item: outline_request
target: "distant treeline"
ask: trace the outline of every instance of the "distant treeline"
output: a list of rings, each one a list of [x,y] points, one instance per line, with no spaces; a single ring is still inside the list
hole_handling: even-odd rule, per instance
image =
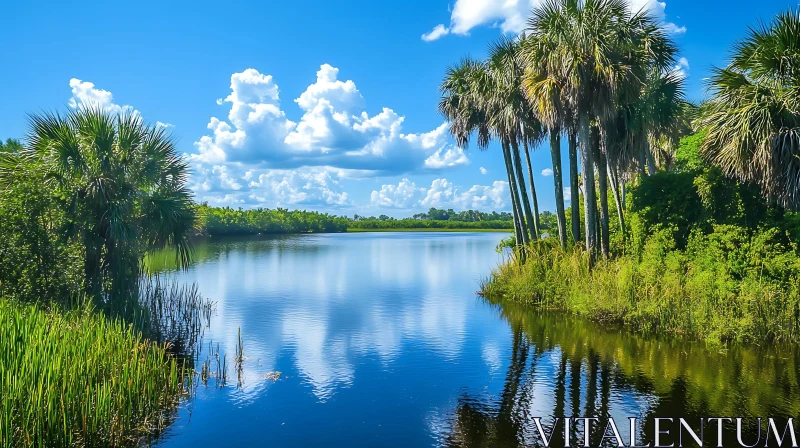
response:
[[[198,229],[201,235],[252,235],[261,233],[267,234],[308,233],[326,233],[345,232],[350,222],[349,218],[311,211],[290,211],[282,208],[272,209],[240,209],[213,207],[203,204],[198,207]]]
[[[328,233],[345,232],[349,229],[437,229],[513,229],[512,216],[509,212],[492,212],[488,213],[471,210],[456,212],[451,209],[447,210],[432,208],[426,213],[418,213],[409,218],[397,219],[384,215],[367,217],[358,215],[351,217],[339,216],[311,211],[260,208],[256,209],[236,209],[228,207],[212,207],[202,203],[197,210],[199,234],[220,236],[229,235],[277,234],[300,233]],[[543,223],[548,222],[548,218],[553,217],[552,213],[546,212],[541,215]]]

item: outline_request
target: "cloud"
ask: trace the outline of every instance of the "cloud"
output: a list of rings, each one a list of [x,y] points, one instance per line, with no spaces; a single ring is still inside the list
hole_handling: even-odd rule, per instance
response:
[[[421,39],[427,42],[435,41],[441,37],[450,33],[449,29],[442,24],[438,24],[431,31],[422,35]]]
[[[685,33],[687,30],[685,26],[679,26],[674,23],[668,22],[667,23],[665,10],[666,6],[666,2],[655,0],[629,0],[632,11],[638,11],[644,9],[648,11],[650,15],[660,22],[665,30],[670,33],[677,34]]]
[[[541,175],[542,173],[542,176],[548,177],[553,175],[553,170],[549,168],[545,168],[547,169],[542,170]]]
[[[190,155],[193,161],[200,164],[241,163],[276,169],[289,169],[301,167],[329,167],[346,170],[358,170],[376,175],[394,175],[416,172],[427,172],[468,164],[468,158],[462,149],[454,145],[449,138],[446,124],[424,133],[402,133],[404,118],[386,106],[373,116],[364,110],[364,99],[352,80],[343,81],[339,79],[339,69],[323,63],[316,75],[316,80],[294,101],[303,113],[298,122],[290,120],[280,104],[280,91],[272,76],[263,74],[252,68],[231,76],[231,92],[222,103],[231,105],[227,121],[212,116],[208,124],[211,134],[202,136],[195,144],[198,153]]]
[[[215,205],[238,204],[247,206],[276,207],[299,206],[314,208],[340,208],[354,205],[348,193],[344,191],[340,183],[340,172],[323,168],[303,168],[295,170],[274,170],[244,169],[237,165],[215,165],[210,167],[201,166],[193,173],[190,188],[195,191],[199,201]]]
[[[567,202],[571,202],[571,188],[569,187],[565,187],[563,190],[563,196],[565,201]]]
[[[372,205],[378,207],[407,209],[418,207],[454,208],[460,210],[472,209],[477,210],[503,210],[509,193],[507,181],[496,181],[487,186],[475,185],[468,189],[462,191],[444,178],[436,179],[432,181],[430,188],[418,187],[412,182],[405,178],[396,185],[391,184],[383,185],[379,191],[372,191],[371,200]]]
[[[280,91],[272,76],[250,69],[231,75],[230,95],[216,102],[230,107],[226,121],[212,116],[208,124],[211,133],[194,142],[198,152],[186,155],[191,164],[190,187],[200,201],[216,205],[226,205],[274,207],[341,208],[352,207],[354,202],[339,182],[344,178],[354,179],[414,172],[427,173],[468,164],[465,153],[450,142],[446,122],[426,133],[402,133],[403,118],[387,107],[371,117],[364,109],[364,100],[353,81],[338,80],[338,69],[324,63],[317,72],[316,81],[296,98],[295,102],[303,113],[297,122],[290,120],[280,106]],[[73,78],[69,84],[72,92],[69,107],[92,106],[116,112],[138,113],[132,106],[115,104],[112,93],[98,88],[92,83]],[[387,187],[384,200],[376,199],[381,206],[403,207],[404,184],[398,188]],[[412,203],[417,203],[424,197],[425,189],[419,188],[416,195],[411,191]],[[173,124],[157,121],[156,126],[170,129]]]
[[[467,35],[473,29],[480,26],[490,26],[499,28],[505,33],[519,34],[525,29],[532,9],[542,4],[543,0],[456,0],[451,12],[450,26],[438,25],[430,32],[422,36],[423,40],[431,41],[449,33],[460,35]],[[665,12],[666,2],[654,0],[630,0],[631,11],[636,11],[645,8],[659,21],[668,32],[677,34],[686,32],[686,28],[667,21]]]
[[[118,105],[113,102],[113,96],[111,92],[96,88],[92,82],[87,82],[73,77],[69,82],[72,93],[72,97],[67,101],[70,108],[86,107],[99,108],[115,114],[124,113],[128,113],[139,114],[132,106],[126,105]]]
[[[480,167],[480,173],[483,175],[487,174],[487,170],[483,167]]]
[[[407,178],[403,178],[397,185],[390,184],[386,185],[382,185],[380,191],[373,191],[370,197],[372,205],[379,207],[390,208],[411,208],[418,200],[425,190],[423,188],[419,188]]]
[[[678,61],[678,63],[674,66],[673,70],[679,77],[685,78],[688,76],[689,64],[688,60],[684,57],[681,57]]]

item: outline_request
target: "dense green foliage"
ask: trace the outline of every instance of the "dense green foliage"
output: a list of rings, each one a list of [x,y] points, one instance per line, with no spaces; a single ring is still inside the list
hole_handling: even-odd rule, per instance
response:
[[[193,369],[190,354],[204,315],[211,307],[192,289],[171,289],[141,280],[141,260],[148,251],[170,249],[181,265],[189,263],[189,237],[194,233],[195,211],[186,185],[187,165],[162,127],[144,125],[139,115],[117,115],[95,109],[77,109],[64,115],[35,115],[30,118],[30,132],[24,144],[12,139],[0,145],[0,356],[0,446],[113,446],[131,443],[131,438],[161,428],[166,412],[178,401],[188,375]]]
[[[39,265],[20,276],[17,272],[0,272],[0,287],[5,294],[15,297],[27,296],[39,299],[51,299],[66,288],[77,294],[72,273],[75,257],[80,259],[83,290],[100,303],[136,295],[140,271],[139,261],[147,251],[170,247],[175,249],[179,259],[186,264],[190,254],[189,237],[192,233],[195,217],[191,194],[186,185],[188,172],[186,163],[175,148],[173,140],[162,127],[145,125],[138,115],[114,115],[106,111],[80,108],[63,115],[53,114],[34,115],[30,119],[30,132],[26,144],[7,143],[0,153],[0,212],[10,228],[4,228],[3,251],[8,252],[12,260],[31,255],[33,259],[41,257]],[[66,274],[57,274],[47,263],[66,267]],[[53,284],[62,279],[64,284]]]
[[[44,311],[33,305],[21,305],[0,298],[0,434],[0,445],[5,447],[50,446],[117,446],[134,442],[132,437],[144,435],[161,428],[184,388],[184,375],[178,362],[167,354],[165,347],[142,338],[141,334],[119,321],[113,321],[89,310],[78,310],[66,313]]]
[[[291,211],[279,208],[274,210],[260,208],[251,210],[213,207],[203,204],[198,207],[198,229],[202,235],[220,236],[225,235],[247,235],[262,234],[341,232],[347,231],[348,223],[347,218],[310,211]]]
[[[80,245],[66,237],[63,230],[67,224],[66,210],[59,206],[57,197],[50,191],[42,187],[40,177],[35,169],[23,165],[7,171],[2,177],[6,184],[0,186],[0,270],[0,297],[26,301],[55,300],[67,302],[82,289],[83,274],[82,255],[83,251]],[[21,144],[6,144],[5,147],[18,151]]]
[[[361,229],[365,230],[372,229],[465,229],[473,229],[477,230],[486,229],[513,229],[513,224],[510,220],[504,221],[471,221],[439,220],[405,218],[403,219],[366,219],[350,222],[348,226],[351,229]]]
[[[197,207],[198,229],[201,235],[221,236],[240,235],[301,233],[324,233],[345,232],[349,230],[426,229],[512,229],[511,214],[504,212],[494,212],[488,213],[471,210],[456,212],[451,209],[443,210],[432,208],[426,213],[415,214],[412,218],[397,219],[384,215],[377,217],[370,217],[355,215],[351,218],[310,211],[278,209],[240,209],[212,207],[204,204]]]
[[[597,319],[619,321],[637,330],[667,332],[720,341],[731,340],[758,342],[767,340],[800,341],[800,253],[798,249],[800,230],[797,217],[763,201],[756,186],[736,182],[722,175],[719,169],[702,163],[696,154],[703,135],[684,138],[676,156],[678,162],[675,170],[642,177],[629,194],[629,236],[627,240],[616,238],[618,256],[602,260],[590,270],[589,257],[579,250],[564,250],[546,241],[531,247],[525,263],[513,260],[498,269],[483,290],[488,297],[504,297],[549,308],[563,309]]]

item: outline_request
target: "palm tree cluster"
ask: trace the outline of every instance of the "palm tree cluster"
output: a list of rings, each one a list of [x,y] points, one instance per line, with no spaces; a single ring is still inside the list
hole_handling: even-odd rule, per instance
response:
[[[708,160],[719,167],[727,174],[744,181],[757,184],[767,198],[791,210],[800,209],[800,10],[790,10],[777,16],[771,23],[750,29],[747,37],[735,45],[730,64],[725,68],[716,68],[708,81],[712,97],[704,106],[699,126],[709,131],[701,149]]]
[[[515,38],[502,38],[491,46],[487,60],[465,59],[448,69],[441,87],[440,112],[449,120],[451,133],[459,145],[466,147],[474,135],[479,148],[486,149],[492,139],[500,143],[507,170],[517,242],[524,245],[539,239],[538,207],[529,151],[548,140],[552,160],[558,233],[562,248],[568,244],[566,224],[561,148],[562,135],[568,140],[569,187],[574,198],[583,197],[583,215],[576,199],[571,208],[571,237],[574,242],[584,241],[586,250],[593,256],[599,250],[609,256],[609,189],[615,201],[620,227],[624,229],[624,184],[638,174],[645,175],[670,162],[670,149],[687,126],[687,104],[684,98],[683,77],[676,68],[677,48],[665,30],[646,10],[632,11],[626,0],[549,0],[533,10],[526,32]],[[527,185],[521,161],[523,153],[527,164]]]

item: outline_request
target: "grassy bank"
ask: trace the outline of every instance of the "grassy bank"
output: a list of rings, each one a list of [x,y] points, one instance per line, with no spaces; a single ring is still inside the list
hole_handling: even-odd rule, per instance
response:
[[[719,168],[707,164],[700,155],[699,148],[705,138],[703,133],[682,139],[673,169],[645,176],[632,183],[626,203],[626,232],[622,231],[618,219],[610,222],[610,257],[600,260],[590,270],[588,255],[576,245],[566,251],[552,241],[541,242],[530,248],[524,264],[516,257],[497,269],[482,288],[487,297],[531,304],[544,308],[563,310],[593,319],[619,322],[636,331],[667,333],[720,342],[736,340],[756,344],[771,341],[800,342],[800,216],[764,199],[755,185],[726,178]],[[612,203],[608,215],[618,216]]]
[[[482,295],[497,300],[508,300],[548,309],[562,310],[596,320],[618,322],[635,331],[667,333],[718,342],[733,340],[752,343],[773,341],[800,342],[800,261],[793,253],[771,252],[758,237],[750,238],[728,234],[731,239],[723,240],[720,235],[695,237],[686,250],[675,249],[665,231],[649,239],[641,255],[629,255],[601,261],[590,270],[588,256],[580,250],[563,250],[555,245],[544,243],[530,250],[525,263],[512,260],[496,269],[482,288]]]
[[[179,363],[167,353],[165,346],[149,341],[125,324],[105,318],[102,314],[89,311],[57,312],[0,299],[0,407],[0,446],[117,446],[135,443],[138,439],[160,429],[184,390],[184,373]]]

